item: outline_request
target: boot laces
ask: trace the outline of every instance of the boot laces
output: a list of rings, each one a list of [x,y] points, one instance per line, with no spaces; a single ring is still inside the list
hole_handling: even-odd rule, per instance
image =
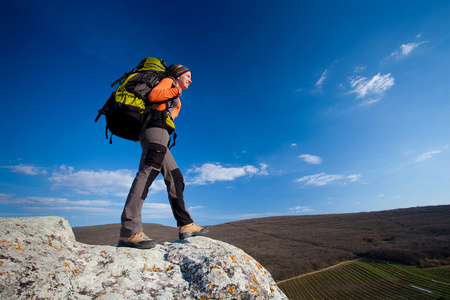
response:
[[[147,241],[151,240],[150,238],[146,236],[143,232],[140,232],[136,234],[136,238],[141,241]]]

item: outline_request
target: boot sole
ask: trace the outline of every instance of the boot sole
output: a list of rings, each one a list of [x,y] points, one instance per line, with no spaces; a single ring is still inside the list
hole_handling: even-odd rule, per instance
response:
[[[191,232],[179,233],[179,239],[184,239],[195,236],[202,236],[208,232],[209,232],[209,229],[207,228],[205,228],[200,231],[195,232]]]
[[[145,242],[145,244],[138,244],[130,242],[122,241],[124,240],[119,240],[118,245],[118,247],[125,247],[141,249],[150,249],[156,246],[156,241],[153,241]]]

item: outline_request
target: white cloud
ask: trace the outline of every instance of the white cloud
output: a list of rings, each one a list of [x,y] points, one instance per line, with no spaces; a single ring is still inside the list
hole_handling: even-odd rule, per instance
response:
[[[188,170],[188,174],[192,173],[195,174],[187,183],[190,184],[196,184],[203,185],[207,183],[213,183],[216,181],[232,181],[240,177],[258,175],[268,175],[267,169],[268,165],[264,164],[260,164],[260,168],[250,165],[239,167],[224,167],[219,164],[212,164],[208,163],[198,167]]]
[[[349,182],[353,182],[359,180],[361,176],[361,174],[353,174],[355,175],[350,175],[346,177],[351,181]]]
[[[421,155],[414,160],[414,162],[420,163],[425,161],[433,157],[433,156],[442,152],[442,150],[432,150],[434,151],[430,151]],[[446,149],[447,149],[447,147],[443,148]]]
[[[100,195],[110,195],[122,197],[126,197],[128,193],[135,176],[134,172],[130,170],[124,169],[112,171],[104,170],[97,171],[91,170],[86,170],[74,171],[73,167],[62,165],[59,170],[52,173],[48,180],[52,183],[52,187],[56,189],[61,188],[69,188],[77,193],[87,195],[93,194]],[[166,190],[166,187],[163,179],[153,181],[149,192],[154,193]]]
[[[316,83],[316,87],[320,90],[321,90],[323,84],[327,77],[327,75],[328,69],[325,69],[320,78]]]
[[[363,101],[358,105],[361,106],[368,106],[377,102],[380,101],[380,98],[370,98],[372,99],[368,99]]]
[[[298,182],[306,182],[305,185],[323,186],[331,183],[338,180],[341,180],[345,177],[341,175],[328,175],[324,173],[323,173],[318,174],[305,176],[296,180]]]
[[[259,173],[258,171],[257,175],[269,175],[268,170],[267,172],[268,165],[264,163],[262,163],[258,166],[260,167],[259,169]]]
[[[108,200],[79,200],[71,201],[65,198],[40,197],[36,197],[28,196],[30,197],[18,198],[14,198],[14,204],[21,205],[27,205],[48,206],[52,207],[65,206],[82,206],[86,207],[103,206],[107,206],[118,205]]]
[[[104,170],[97,171],[91,170],[85,170],[75,171],[73,167],[62,165],[46,179],[52,183],[52,188],[69,188],[77,193],[87,195],[91,194],[104,195],[111,195],[123,197],[127,195],[135,175],[135,173],[130,170],[125,169],[112,171]],[[4,166],[0,168],[11,168],[11,172],[29,175],[36,175],[40,174],[47,175],[48,173],[45,168],[31,165],[20,164],[15,166]],[[166,190],[165,184],[163,179],[159,179],[154,181],[150,189],[151,194]]]
[[[107,214],[112,215],[112,214],[120,216],[120,214],[123,208],[124,202],[114,202],[107,200],[69,200],[65,198],[37,197],[31,197],[17,198],[13,195],[9,194],[0,194],[0,204],[5,205],[10,205],[21,206],[23,210],[40,211],[59,211],[82,212],[88,214],[102,215]],[[156,219],[173,218],[172,210],[169,204],[165,203],[159,203],[145,202],[142,209],[142,215],[147,218]],[[191,209],[199,209],[204,207],[199,206],[198,207],[194,207]]]
[[[349,93],[354,93],[357,95],[357,99],[363,99],[369,97],[379,97],[383,96],[385,91],[391,88],[394,84],[395,79],[391,75],[390,73],[383,75],[379,73],[370,79],[363,76],[356,76],[349,78],[352,89]],[[372,99],[371,104],[379,100]]]
[[[102,216],[107,215],[118,215],[122,212],[122,208],[100,207],[73,206],[62,207],[38,207],[28,206],[23,208],[29,211],[42,211],[46,212],[51,211],[66,211],[71,213],[80,212],[84,213],[86,215],[98,215]]]
[[[0,204],[3,205],[9,205],[11,201],[14,197],[14,195],[12,194],[8,194],[0,193]]]
[[[195,210],[202,209],[205,207],[203,206],[194,206],[192,207],[193,206],[189,207],[189,211]]]
[[[312,212],[315,210],[308,208],[310,207],[297,206],[296,207],[290,208],[288,209],[292,212],[290,213],[297,213],[308,212]]]
[[[401,45],[398,50],[396,50],[389,55],[383,62],[391,58],[395,58],[399,59],[400,58],[408,55],[421,45],[425,43],[425,41],[421,41],[423,42],[415,42],[404,44]],[[417,38],[419,38],[421,37],[420,33],[418,36],[417,34]]]
[[[113,171],[102,170],[100,171],[86,170],[74,171],[73,167],[65,166],[63,165],[48,178],[54,188],[70,188],[76,192],[82,194],[114,195],[119,196],[126,195],[134,178],[132,171],[126,169]]]
[[[406,56],[408,55],[419,46],[426,42],[412,42],[414,43],[402,44],[400,47],[400,51],[397,50],[392,53],[391,56],[396,57]]]
[[[0,204],[5,205],[21,206],[24,210],[43,211],[52,211],[56,210],[73,212],[75,211],[91,213],[114,213],[119,214],[123,206],[123,203],[116,203],[106,200],[75,200],[71,201],[66,198],[40,197],[28,196],[29,197],[18,198],[11,194],[0,194]]]
[[[158,219],[173,218],[172,210],[171,209],[170,205],[166,203],[157,203],[145,202],[142,209],[142,216],[146,218],[153,219]]]
[[[360,174],[350,175],[348,176],[321,173],[317,174],[305,176],[294,181],[299,182],[305,182],[305,185],[322,186],[323,186],[336,182],[342,182],[342,184],[346,184],[348,182],[354,182],[360,179],[361,175]]]
[[[366,66],[357,66],[356,68],[355,66],[354,73],[359,73],[366,69]]]
[[[153,182],[150,188],[150,192],[153,193],[161,192],[162,191],[166,191],[166,186],[164,180],[165,179],[158,179]]]
[[[300,158],[307,163],[312,164],[321,164],[323,159],[317,156],[307,154],[303,154],[298,156]]]
[[[12,166],[5,166],[2,168],[7,168],[11,169],[11,172],[16,173],[27,175],[36,175],[41,174],[45,175],[49,173],[47,171],[45,168],[39,167],[33,165],[19,164],[20,165]]]
[[[417,43],[413,43],[405,44],[401,45],[402,55],[408,55],[415,49],[420,45],[424,43],[425,42],[421,42]]]

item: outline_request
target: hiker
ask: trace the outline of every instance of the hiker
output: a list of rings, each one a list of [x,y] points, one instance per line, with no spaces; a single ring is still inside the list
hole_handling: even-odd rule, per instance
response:
[[[160,83],[152,89],[148,97],[150,103],[160,103],[156,108],[148,124],[139,136],[142,152],[139,169],[131,187],[121,217],[121,226],[118,247],[151,248],[156,245],[156,241],[151,239],[144,234],[141,218],[142,207],[150,186],[157,176],[161,172],[164,178],[172,211],[179,228],[179,238],[182,239],[193,236],[203,235],[208,232],[207,228],[196,225],[186,207],[183,196],[184,186],[184,179],[168,147],[170,140],[170,133],[173,129],[170,123],[178,116],[181,106],[180,97],[183,90],[187,89],[192,82],[190,69],[182,65],[172,65],[167,69],[169,77],[162,79]],[[169,111],[170,116],[166,122],[166,111]]]

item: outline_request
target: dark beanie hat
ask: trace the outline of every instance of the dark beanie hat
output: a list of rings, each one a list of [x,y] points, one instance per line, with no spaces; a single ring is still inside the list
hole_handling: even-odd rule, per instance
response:
[[[178,64],[179,65],[172,65],[168,67],[168,72],[169,76],[171,76],[175,78],[177,78],[183,74],[189,72],[190,70],[186,67],[182,65]]]

